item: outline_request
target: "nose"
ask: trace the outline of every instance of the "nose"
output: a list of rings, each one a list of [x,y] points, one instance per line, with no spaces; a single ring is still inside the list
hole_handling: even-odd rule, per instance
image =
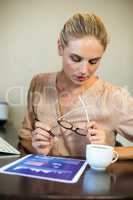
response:
[[[88,62],[83,62],[85,63],[82,63],[79,70],[82,75],[87,75],[89,70],[87,69],[89,69],[89,65]]]

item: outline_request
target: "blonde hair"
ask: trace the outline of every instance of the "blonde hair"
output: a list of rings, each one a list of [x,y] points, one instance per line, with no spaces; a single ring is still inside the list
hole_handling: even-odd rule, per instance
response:
[[[99,40],[101,44],[104,48],[104,51],[106,48],[109,40],[108,35],[108,34],[104,25],[100,17],[92,13],[77,13],[75,14],[67,20],[63,27],[63,28],[60,33],[60,39],[62,47],[65,48],[65,46],[67,46],[69,41],[76,38],[81,38],[85,36],[93,36],[98,40]]]

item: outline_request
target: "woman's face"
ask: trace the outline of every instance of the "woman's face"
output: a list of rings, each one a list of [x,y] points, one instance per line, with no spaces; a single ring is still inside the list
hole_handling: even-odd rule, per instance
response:
[[[66,76],[74,83],[80,85],[84,84],[85,81],[93,75],[99,66],[104,50],[104,49],[100,42],[94,37],[82,37],[84,38],[70,40],[68,44],[64,49],[59,47],[59,53],[62,57],[63,61],[63,70]]]

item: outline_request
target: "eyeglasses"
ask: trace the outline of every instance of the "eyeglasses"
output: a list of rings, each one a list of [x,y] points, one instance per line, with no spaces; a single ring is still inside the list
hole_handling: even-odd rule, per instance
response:
[[[60,128],[61,127],[65,129],[67,130],[64,131],[65,135],[69,135],[73,133],[72,132],[76,133],[78,135],[82,136],[86,136],[87,134],[87,129],[85,125],[83,129],[83,121],[71,122],[67,121],[61,118],[66,116],[69,114],[71,114],[71,111],[69,112],[64,115],[59,119],[57,120],[58,125],[56,126],[49,130],[48,131],[46,130],[52,137],[59,136],[63,135],[60,132]],[[33,106],[33,111],[35,119],[35,121],[40,121],[37,118],[36,114],[34,110],[34,108]],[[79,98],[82,104],[82,107],[85,109],[85,105],[81,97]],[[86,110],[85,110],[86,118],[87,116],[87,121],[84,121],[86,126],[87,122],[88,120],[89,122],[88,115],[86,112]],[[60,125],[60,127],[59,126],[57,126]],[[68,130],[70,131],[67,131]]]
[[[86,136],[87,134],[87,129],[78,127],[78,125],[76,125],[73,121],[73,125],[71,122],[63,120],[57,120],[58,125],[51,128],[52,129],[48,130],[43,129],[46,131],[53,137],[57,136],[56,137],[62,136],[60,129],[61,126],[63,129],[67,129],[66,130],[62,132],[67,136],[72,134],[73,133],[74,133],[81,136]],[[40,120],[35,120],[38,121]]]
[[[58,122],[57,123],[63,128],[71,131],[77,134],[78,135],[82,136],[86,136],[87,134],[87,129],[81,127],[77,127],[80,126],[81,122],[82,123],[81,121],[79,125],[79,122],[75,122],[72,123],[68,121],[61,119],[56,121]],[[77,123],[77,125],[75,124]]]
[[[61,127],[67,130],[64,131],[64,133],[66,136],[71,134],[74,133],[81,136],[86,136],[87,134],[87,129],[85,128],[78,127],[77,125],[77,128],[75,123],[72,124],[71,122],[64,120],[57,120],[57,123],[61,126],[59,127],[58,125],[47,131],[52,137],[59,136],[61,136],[62,135],[60,131],[60,127]],[[69,130],[71,131],[68,131]]]

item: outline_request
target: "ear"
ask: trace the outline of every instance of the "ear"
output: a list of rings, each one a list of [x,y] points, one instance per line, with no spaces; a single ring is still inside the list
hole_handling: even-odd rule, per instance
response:
[[[58,52],[59,56],[62,56],[63,54],[63,48],[60,40],[59,38],[57,43],[58,45]]]

